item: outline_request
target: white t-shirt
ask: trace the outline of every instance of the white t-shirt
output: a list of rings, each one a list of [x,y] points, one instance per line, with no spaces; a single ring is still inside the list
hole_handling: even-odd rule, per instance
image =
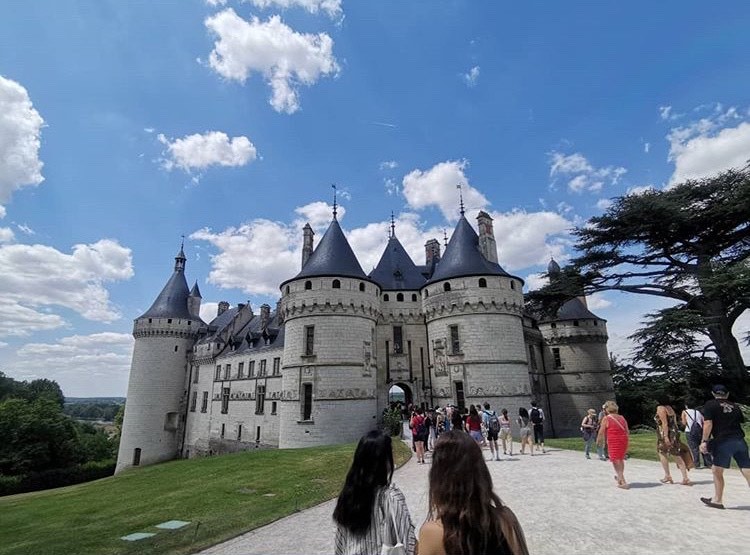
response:
[[[689,433],[691,429],[694,422],[698,422],[699,426],[703,427],[704,418],[701,412],[696,409],[685,409],[686,417],[686,427],[685,429],[686,433]]]

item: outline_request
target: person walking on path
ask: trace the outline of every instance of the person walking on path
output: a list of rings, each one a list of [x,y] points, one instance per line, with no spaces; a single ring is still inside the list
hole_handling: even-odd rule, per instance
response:
[[[682,476],[682,485],[691,486],[693,485],[688,476],[688,472],[693,466],[693,461],[689,449],[680,440],[680,433],[677,424],[677,416],[668,398],[661,395],[654,419],[656,424],[657,444],[657,451],[664,473],[664,477],[660,479],[660,483],[674,483],[669,469],[669,457],[673,456]]]
[[[627,452],[629,441],[629,431],[627,422],[625,418],[618,414],[619,408],[614,400],[605,401],[604,408],[607,414],[600,423],[597,442],[600,446],[606,440],[609,447],[609,457],[616,473],[615,479],[617,483],[617,487],[624,489],[629,489],[629,486],[624,477],[624,460]]]
[[[533,426],[534,440],[534,445],[540,446],[542,453],[546,453],[544,445],[544,422],[545,418],[543,409],[538,406],[536,401],[531,402],[531,408],[529,412],[530,418]]]
[[[418,463],[424,463],[425,445],[428,433],[426,429],[422,408],[421,407],[416,409],[416,411],[412,417],[410,423],[410,427],[412,431],[413,441],[415,448]]]
[[[493,482],[480,448],[468,435],[452,430],[442,435],[436,444],[432,466],[429,473],[428,516],[419,533],[419,555],[528,555],[528,549],[523,531],[515,515],[493,491]]]
[[[344,484],[333,513],[333,519],[336,525],[334,554],[339,555],[369,555],[381,552],[383,545],[403,544],[408,555],[413,555],[416,550],[416,538],[414,526],[402,492],[391,482],[394,466],[391,437],[383,432],[375,430],[368,433],[360,439]]]
[[[513,454],[513,444],[511,428],[511,422],[509,418],[507,409],[502,409],[500,420],[500,438],[502,442],[503,450],[504,454],[512,456]]]
[[[470,410],[469,415],[466,421],[466,430],[477,443],[479,446],[484,440],[481,430],[481,425],[482,421],[475,407],[472,405]]]
[[[525,455],[525,447],[528,445],[530,455],[533,456],[534,446],[532,441],[529,414],[526,408],[520,406],[519,411],[519,415],[517,420],[520,430],[520,453]]]
[[[724,483],[724,470],[730,467],[731,461],[733,457],[742,474],[750,487],[750,457],[742,425],[745,419],[743,413],[736,404],[728,400],[729,392],[724,385],[715,385],[712,389],[713,399],[704,404],[704,420],[702,440],[700,447],[702,453],[709,452],[708,440],[713,437],[711,448],[713,459],[712,469],[714,486],[714,497],[701,497],[701,501],[711,508],[724,509],[723,501]]]
[[[603,445],[597,444],[597,454],[600,461],[605,461],[609,459],[608,452],[606,442],[606,437]],[[601,423],[606,415],[607,414],[604,405],[603,405],[599,413],[597,418],[598,426],[601,426]],[[597,429],[597,436],[598,434],[598,427]]]
[[[598,424],[596,417],[596,411],[592,408],[587,410],[587,414],[583,419],[581,423],[581,430],[583,439],[585,443],[585,455],[586,459],[590,459],[590,452],[591,446],[596,439],[596,436]]]
[[[487,441],[489,445],[491,453],[491,457],[490,460],[499,460],[499,451],[497,442],[501,427],[499,419],[495,410],[490,411],[490,406],[489,402],[485,402],[482,416],[487,432]]]
[[[451,417],[451,429],[456,430],[464,431],[464,420],[460,410],[455,405],[452,410]]]
[[[710,454],[701,454],[699,448],[702,437],[704,417],[700,410],[696,408],[689,408],[694,403],[687,400],[685,408],[681,414],[681,420],[684,428],[688,446],[691,452],[696,469],[702,468],[700,461],[703,456],[703,467],[710,467],[712,464],[710,460]]]

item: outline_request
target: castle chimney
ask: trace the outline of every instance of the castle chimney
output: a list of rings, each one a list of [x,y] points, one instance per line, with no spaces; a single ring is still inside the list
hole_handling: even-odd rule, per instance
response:
[[[279,299],[276,304],[276,309],[275,309],[279,325],[283,323],[283,313],[281,309],[281,300]]]
[[[222,301],[218,303],[218,307],[217,316],[219,316],[223,313],[228,310],[230,306],[228,302],[226,301]]]
[[[267,303],[260,306],[260,329],[266,329],[270,322],[270,307]]]
[[[303,237],[302,260],[302,267],[304,267],[307,262],[313,251],[313,242],[314,232],[309,224],[310,223],[306,223],[303,229]]]
[[[433,238],[429,240],[425,243],[425,247],[426,265],[429,267],[440,260],[441,254],[441,249],[439,241]]]
[[[498,262],[497,250],[492,221],[493,221],[489,214],[484,211],[480,211],[477,217],[479,232],[479,249],[483,256],[489,261],[494,263]]]

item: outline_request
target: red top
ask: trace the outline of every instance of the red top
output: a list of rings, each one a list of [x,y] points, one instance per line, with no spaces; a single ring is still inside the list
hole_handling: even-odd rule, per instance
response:
[[[481,431],[481,420],[479,416],[471,415],[467,418],[467,423],[470,431]]]

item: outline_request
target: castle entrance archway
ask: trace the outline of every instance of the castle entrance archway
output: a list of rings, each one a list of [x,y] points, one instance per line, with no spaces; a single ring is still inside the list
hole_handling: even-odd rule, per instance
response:
[[[392,385],[389,391],[388,402],[389,400],[389,406],[395,403],[400,403],[401,407],[405,411],[407,407],[414,403],[414,398],[412,390],[408,384],[400,382],[392,384]]]

